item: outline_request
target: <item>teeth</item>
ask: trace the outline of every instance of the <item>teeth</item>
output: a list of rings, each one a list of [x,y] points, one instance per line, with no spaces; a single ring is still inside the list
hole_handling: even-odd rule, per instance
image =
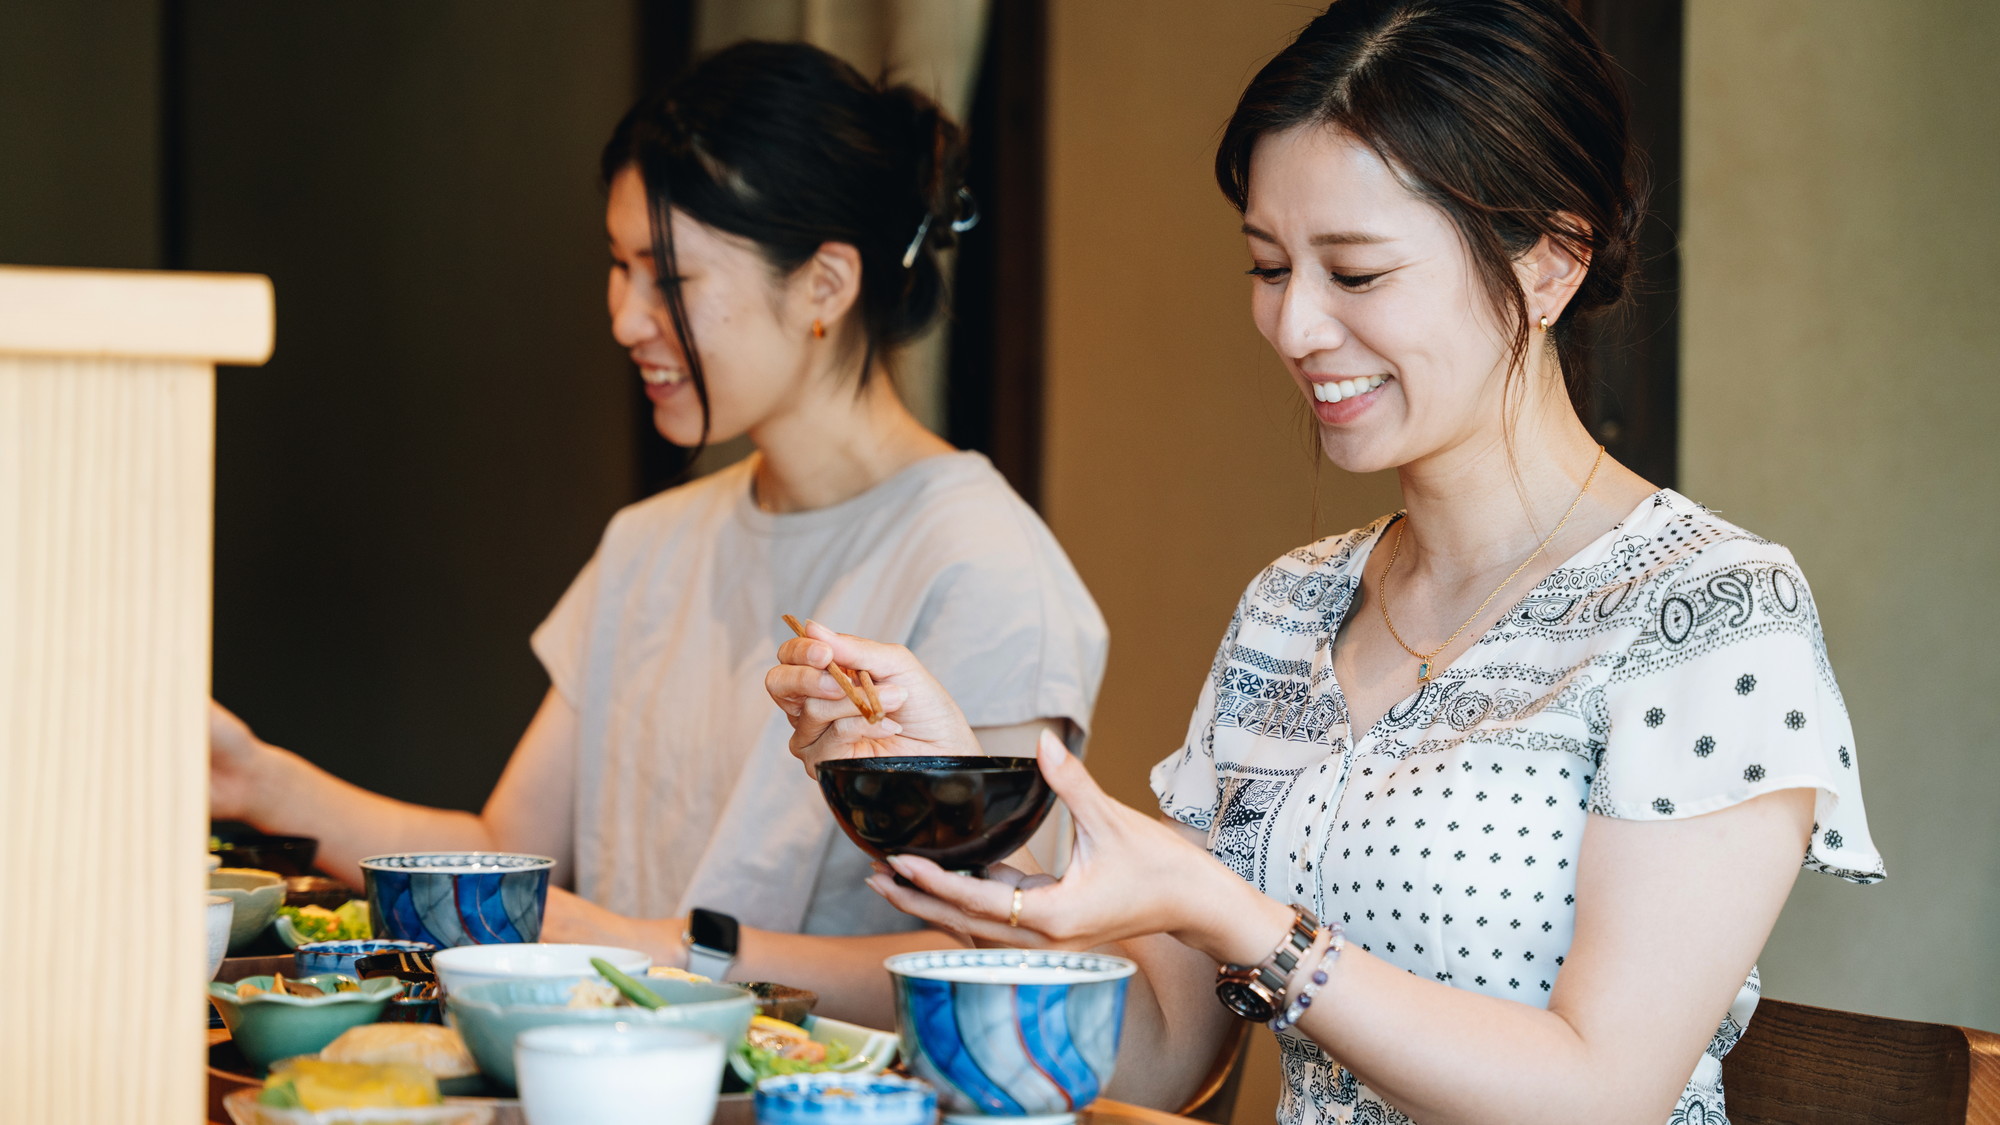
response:
[[[1331,382],[1316,382],[1311,385],[1314,398],[1319,402],[1334,403],[1366,393],[1380,386],[1387,381],[1387,377],[1378,375],[1368,377]]]
[[[646,383],[657,386],[673,385],[683,382],[688,378],[686,372],[657,367],[642,366],[640,370],[643,379]]]

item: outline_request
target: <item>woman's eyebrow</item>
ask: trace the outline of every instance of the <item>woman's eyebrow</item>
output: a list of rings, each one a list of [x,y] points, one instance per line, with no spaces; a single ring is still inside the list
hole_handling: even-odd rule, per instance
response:
[[[1308,240],[1309,245],[1317,247],[1335,245],[1370,245],[1392,241],[1388,237],[1364,232],[1346,231],[1322,233],[1311,236]],[[1274,245],[1279,245],[1279,240],[1273,236],[1245,222],[1240,232],[1251,238]]]

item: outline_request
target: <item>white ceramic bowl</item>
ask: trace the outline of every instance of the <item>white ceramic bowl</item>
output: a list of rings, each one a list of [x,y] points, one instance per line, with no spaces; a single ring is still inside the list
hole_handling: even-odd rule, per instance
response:
[[[447,994],[471,985],[491,981],[561,978],[580,979],[597,976],[590,959],[600,957],[622,972],[635,977],[643,977],[652,964],[649,954],[626,948],[579,944],[548,943],[520,943],[458,946],[432,953],[432,964]]]
[[[205,918],[208,967],[208,979],[212,981],[218,972],[227,950],[231,933],[236,901],[226,896],[210,894],[206,896]]]
[[[724,1058],[724,1044],[716,1036],[688,1028],[639,1026],[619,1023],[590,1026],[545,1026],[521,1032],[516,1041],[515,1057],[522,1111],[533,1125],[708,1125],[714,1113]]]

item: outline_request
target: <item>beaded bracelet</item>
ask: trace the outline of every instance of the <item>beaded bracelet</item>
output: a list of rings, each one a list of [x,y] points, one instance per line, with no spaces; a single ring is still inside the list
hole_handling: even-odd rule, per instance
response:
[[[1268,1025],[1274,1033],[1282,1033],[1301,1019],[1312,1003],[1320,988],[1328,982],[1330,972],[1339,958],[1345,943],[1344,931],[1339,923],[1329,923],[1325,931],[1329,936],[1327,947],[1317,963],[1300,988],[1299,993],[1279,1016],[1271,1020]]]

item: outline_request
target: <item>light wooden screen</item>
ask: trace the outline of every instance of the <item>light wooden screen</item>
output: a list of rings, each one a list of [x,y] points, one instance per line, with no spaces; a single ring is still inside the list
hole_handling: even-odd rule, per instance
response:
[[[272,288],[265,277],[0,267],[0,892],[0,1122],[69,1125],[198,1121],[205,1106],[203,1004],[207,767],[205,707],[209,689],[215,362],[262,363],[271,350]]]

